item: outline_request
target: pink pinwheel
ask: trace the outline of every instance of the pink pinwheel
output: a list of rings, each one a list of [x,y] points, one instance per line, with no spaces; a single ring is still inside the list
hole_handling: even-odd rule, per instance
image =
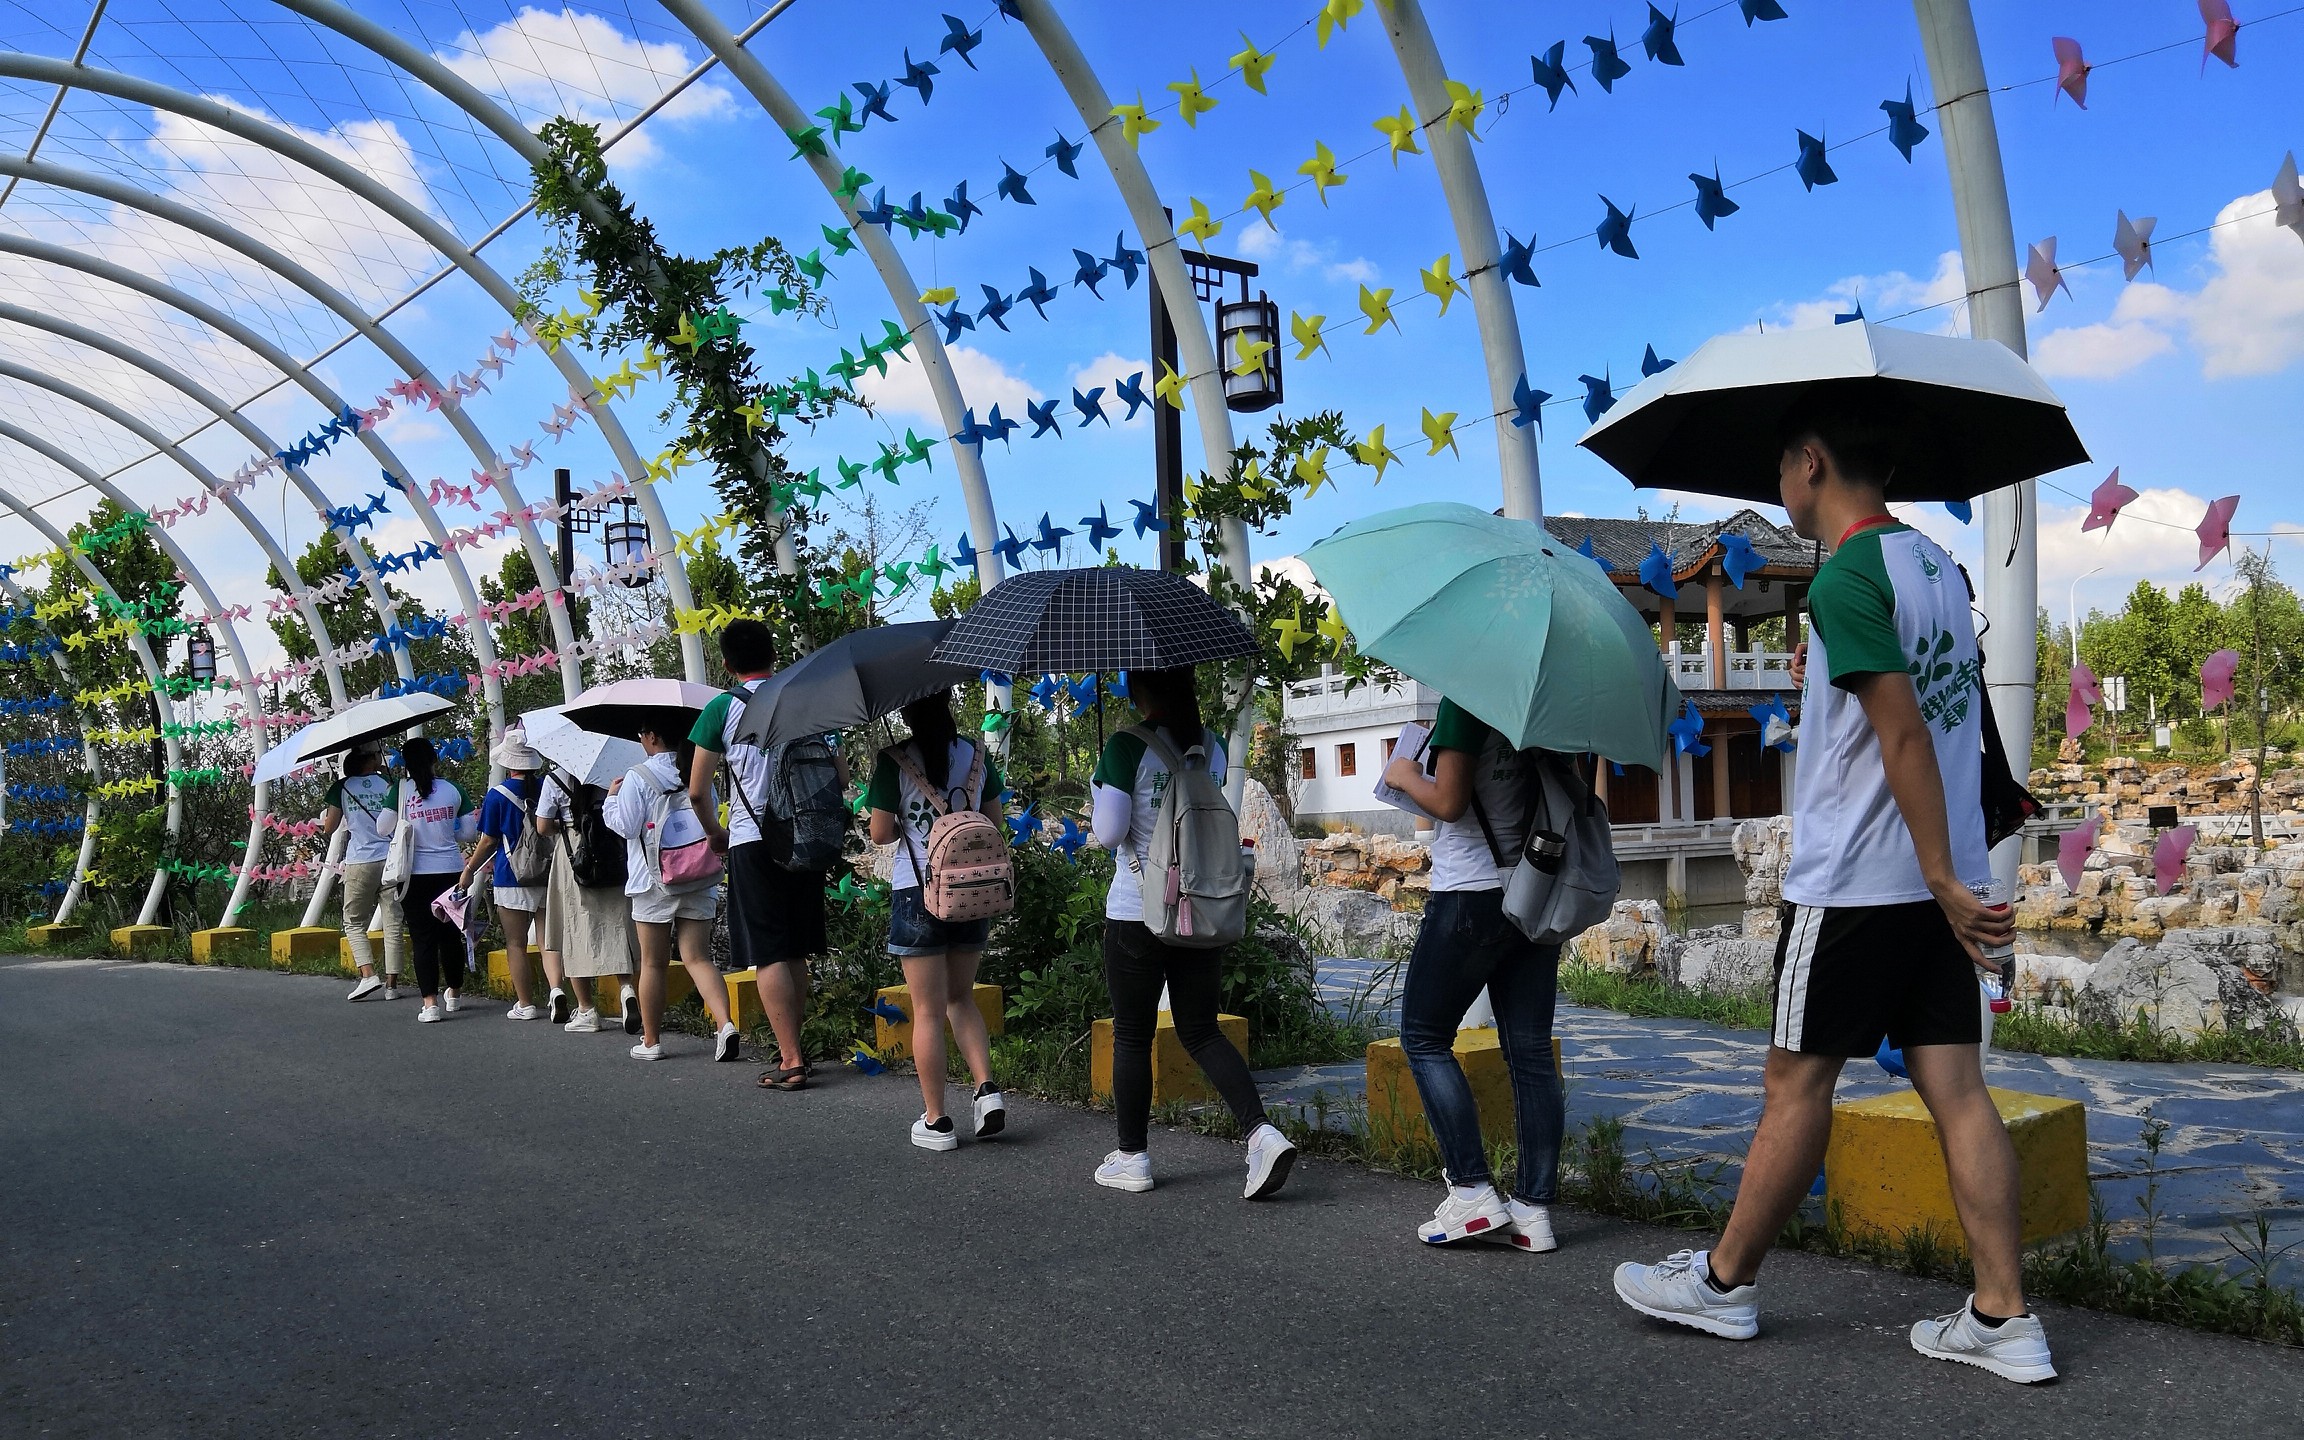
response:
[[[2239,23],[2233,17],[2228,0],[2199,0],[2199,10],[2206,27],[2203,56],[2200,67],[2204,73],[2207,57],[2213,56],[2232,68],[2237,68],[2236,39]]]
[[[2233,698],[2235,673],[2242,657],[2234,649],[2220,649],[2203,660],[2200,667],[2200,677],[2202,689],[2202,708],[2205,712],[2226,704]]]
[[[2228,549],[2230,542],[2230,523],[2240,501],[2240,496],[2232,495],[2213,500],[2196,528],[2199,539],[2199,562],[2195,571],[2202,569],[2219,554]]]
[[[2037,311],[2043,311],[2055,293],[2061,289],[2069,297],[2071,292],[2056,263],[2057,240],[2053,235],[2029,248],[2024,274],[2035,290],[2038,300]]]
[[[2080,42],[2074,38],[2060,36],[2052,38],[2052,46],[2058,65],[2057,83],[2059,92],[2070,96],[2080,108],[2086,109],[2086,93],[2090,66],[2084,61]]]
[[[2075,893],[2088,857],[2095,851],[2101,827],[2099,815],[2091,808],[2080,825],[2061,836],[2058,843],[2058,868],[2069,892]]]
[[[2092,492],[2090,498],[2091,509],[2082,526],[2083,532],[2099,529],[2108,529],[2122,508],[2137,498],[2139,492],[2119,482],[2120,470],[2116,467]]]
[[[2197,827],[2182,825],[2163,832],[2155,843],[2153,858],[2157,894],[2166,896],[2181,877],[2187,857],[2197,838]]]
[[[2073,665],[2070,676],[2070,689],[2065,719],[2068,737],[2076,737],[2084,733],[2093,722],[2092,707],[2103,700],[2098,678],[2086,663]]]

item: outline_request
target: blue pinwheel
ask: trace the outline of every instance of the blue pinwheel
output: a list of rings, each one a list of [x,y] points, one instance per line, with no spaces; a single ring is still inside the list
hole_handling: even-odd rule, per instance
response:
[[[1763,703],[1749,707],[1747,712],[1760,727],[1763,743],[1790,754],[1794,747],[1794,739],[1790,733],[1791,719],[1781,697],[1772,695]],[[1781,727],[1778,738],[1772,741],[1767,738],[1772,720]]]
[[[1092,516],[1082,516],[1078,523],[1085,528],[1089,545],[1100,552],[1108,540],[1118,537],[1122,532],[1121,527],[1110,524],[1104,503],[1100,503],[1098,511]]]
[[[1155,533],[1163,532],[1168,528],[1167,521],[1159,516],[1157,502],[1132,499],[1128,502],[1136,511],[1132,524],[1137,537],[1142,538],[1148,531]]]
[[[1650,552],[1640,563],[1638,574],[1642,584],[1658,595],[1667,598],[1677,598],[1678,586],[1670,556],[1652,539]]]
[[[1023,812],[1006,820],[1012,837],[1012,844],[1024,845],[1043,828],[1043,822],[1036,812],[1036,807],[1028,806]]]
[[[1068,863],[1077,863],[1077,854],[1090,837],[1070,816],[1060,818],[1058,832],[1050,841],[1050,847],[1064,856]]]
[[[1735,588],[1742,589],[1746,577],[1766,563],[1757,553],[1748,537],[1739,532],[1727,532],[1718,537],[1723,571]]]
[[[1682,714],[1666,727],[1678,752],[1695,756],[1710,754],[1711,747],[1700,739],[1704,726],[1703,719],[1692,702],[1688,702]]]
[[[1101,421],[1109,427],[1111,423],[1108,416],[1102,411],[1102,399],[1105,387],[1097,386],[1084,393],[1076,387],[1072,390],[1071,401],[1080,417],[1079,428],[1085,428],[1094,421]]]

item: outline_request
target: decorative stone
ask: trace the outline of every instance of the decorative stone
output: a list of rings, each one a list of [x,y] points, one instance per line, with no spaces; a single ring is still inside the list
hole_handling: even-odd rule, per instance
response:
[[[2175,944],[2172,938],[2154,947],[2132,939],[2119,941],[2092,968],[2075,997],[2075,1012],[2084,1023],[2124,1028],[2141,1020],[2161,1033],[2191,1037],[2212,1029],[2239,1031],[2260,1027],[2275,1009],[2231,952],[2212,945],[2197,947]]]
[[[110,930],[109,940],[115,953],[132,960],[153,960],[165,958],[174,931],[168,926],[132,924]]]
[[[1218,1098],[1177,1035],[1171,1013],[1163,1009],[1158,1015],[1152,1053],[1152,1099],[1155,1106],[1178,1101],[1210,1101]],[[1091,1041],[1091,1091],[1097,1098],[1109,1099],[1112,1092],[1114,1030],[1111,1018],[1094,1020]],[[1224,1014],[1218,1016],[1219,1029],[1244,1057],[1249,1053],[1249,1035],[1246,1017]]]
[[[1680,944],[1664,946],[1659,966],[1667,982],[1687,989],[1716,994],[1748,994],[1768,986],[1773,976],[1777,941],[1749,938],[1736,934],[1690,934]]]
[[[875,1048],[883,1059],[892,1062],[911,1058],[912,1004],[909,987],[899,985],[880,988],[875,997],[884,1005],[903,1013],[907,1018],[892,1022],[884,1015],[875,1015]],[[979,983],[973,987],[974,1002],[984,1019],[988,1035],[997,1036],[1004,1034],[1004,993],[998,985]],[[944,1028],[949,1039],[950,1029],[948,1018]],[[1106,1077],[1110,1072],[1107,1051]],[[1108,1026],[1110,1021],[1098,1021],[1100,1025]]]
[[[243,927],[219,927],[194,932],[191,938],[192,963],[205,965],[226,963],[249,964],[258,960],[262,954],[260,938],[253,930]]]
[[[1365,958],[1404,953],[1413,945],[1421,916],[1397,913],[1384,897],[1368,891],[1316,885],[1305,888],[1287,900],[1289,912],[1310,931],[1317,949],[1326,954]]]
[[[330,927],[301,926],[272,932],[270,939],[270,953],[273,964],[281,968],[290,968],[299,962],[322,961],[343,948],[343,937],[340,931]]]
[[[1745,819],[1738,823],[1732,837],[1732,853],[1745,878],[1745,902],[1748,907],[1774,907],[1781,902],[1781,880],[1790,855],[1791,821],[1789,816],[1780,815],[1774,817]]]
[[[1366,1091],[1370,1136],[1379,1155],[1406,1149],[1428,1152],[1434,1148],[1434,1137],[1400,1039],[1395,1037],[1370,1043],[1366,1053]],[[1492,1145],[1510,1143],[1515,1135],[1512,1089],[1497,1030],[1491,1028],[1459,1030],[1452,1048],[1474,1095],[1483,1139]],[[1561,1049],[1557,1036],[1552,1043],[1555,1072],[1561,1067]]]
[[[1963,1255],[1967,1247],[1952,1200],[1936,1124],[1914,1090],[1836,1105],[1825,1165],[1828,1202],[1851,1231],[1894,1242],[1917,1231],[1932,1231],[1940,1244]],[[2028,1245],[2077,1231],[2090,1221],[2086,1112],[2080,1102],[1993,1088],[1989,1091],[2017,1152],[2021,1240]]]
[[[1584,964],[1614,973],[1641,974],[1656,970],[1659,956],[1670,939],[1661,904],[1653,900],[1619,900],[1615,902],[1608,918],[1580,935],[1571,944]]]
[[[1255,842],[1257,861],[1257,884],[1269,896],[1279,897],[1300,889],[1304,884],[1302,847],[1276,800],[1262,783],[1252,778],[1246,781],[1239,817],[1241,835]]]

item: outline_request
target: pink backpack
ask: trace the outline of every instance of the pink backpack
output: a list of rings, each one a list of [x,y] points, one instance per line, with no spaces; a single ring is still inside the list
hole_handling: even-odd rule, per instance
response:
[[[1015,900],[1015,868],[1002,827],[974,807],[985,770],[983,747],[976,744],[968,775],[952,792],[971,803],[960,809],[928,782],[904,745],[888,750],[894,763],[937,813],[922,850],[911,850],[922,888],[923,906],[931,917],[951,923],[993,918],[1012,911]],[[912,849],[911,827],[900,813],[898,825],[908,849]]]

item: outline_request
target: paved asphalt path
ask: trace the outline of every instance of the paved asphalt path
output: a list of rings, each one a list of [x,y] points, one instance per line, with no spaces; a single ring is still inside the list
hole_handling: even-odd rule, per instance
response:
[[[1679,1248],[1689,1237],[1567,1212],[1558,1254],[1423,1249],[1409,1239],[1434,1187],[1309,1161],[1275,1202],[1243,1204],[1239,1146],[1157,1132],[1154,1193],[1104,1192],[1088,1176],[1112,1139],[1105,1116],[1018,1102],[1008,1137],[939,1156],[907,1145],[911,1080],[837,1074],[803,1095],[758,1092],[752,1065],[711,1065],[699,1040],[673,1036],[664,1063],[630,1061],[622,1035],[569,1036],[479,1002],[446,1024],[418,1028],[412,1002],[345,1004],[340,982],[254,972],[11,958],[0,972],[0,1435],[956,1436],[1771,1435],[1989,1434],[2061,1437],[2297,1434],[2304,1407],[2304,1354],[2085,1313],[2045,1312],[2063,1381],[2030,1391],[1910,1352],[1908,1323],[1962,1302],[1958,1291],[1850,1263],[1785,1254],[1769,1270],[1761,1341],[1738,1345],[1642,1320],[1612,1298],[1609,1268]]]

